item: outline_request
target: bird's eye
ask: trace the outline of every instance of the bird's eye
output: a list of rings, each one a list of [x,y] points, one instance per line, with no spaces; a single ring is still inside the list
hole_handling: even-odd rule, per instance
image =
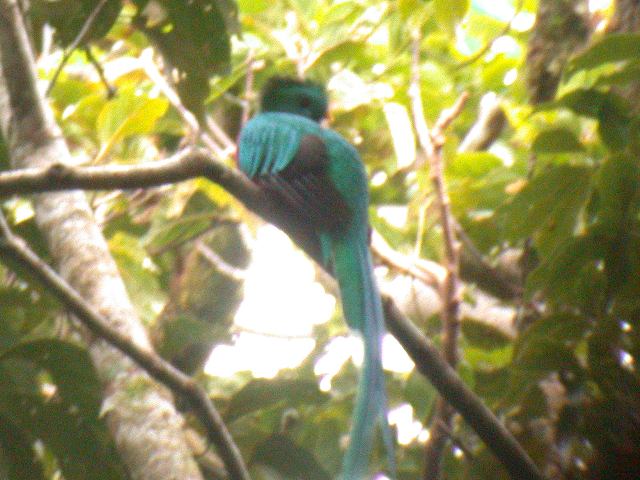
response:
[[[306,108],[310,107],[311,103],[311,99],[310,98],[306,96],[302,96],[299,101],[299,103],[300,107],[305,108]]]

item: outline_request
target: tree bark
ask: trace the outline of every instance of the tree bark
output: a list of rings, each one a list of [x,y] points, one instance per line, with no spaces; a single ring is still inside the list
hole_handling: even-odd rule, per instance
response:
[[[132,478],[137,480],[202,479],[201,474],[187,446],[182,428],[184,421],[175,409],[172,396],[168,390],[161,387],[128,358],[102,340],[89,339],[89,351],[104,386],[103,412],[117,448]],[[49,250],[61,274],[78,292],[119,330],[128,335],[139,347],[151,349],[149,339],[132,306],[117,268],[84,194],[79,191],[46,193],[34,197],[37,224],[45,236]],[[56,162],[68,162],[71,155],[52,114],[37,87],[35,65],[24,23],[16,0],[0,0],[0,127],[9,150],[13,168],[44,167]]]
[[[528,69],[528,86],[531,98],[531,103],[536,104],[552,100],[555,95],[563,69],[569,57],[585,44],[589,37],[590,30],[587,0],[540,0],[536,20],[528,47],[527,63]]]

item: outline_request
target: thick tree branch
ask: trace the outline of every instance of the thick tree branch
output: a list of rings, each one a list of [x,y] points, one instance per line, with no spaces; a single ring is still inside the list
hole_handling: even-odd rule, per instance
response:
[[[249,480],[249,475],[243,460],[220,415],[203,389],[190,377],[181,372],[150,349],[136,345],[131,338],[117,330],[87,302],[81,297],[79,293],[33,252],[23,240],[12,233],[2,213],[0,213],[0,252],[16,262],[46,287],[48,291],[58,298],[70,312],[74,314],[91,332],[100,337],[134,360],[154,378],[169,387],[172,391],[183,395],[197,413],[207,432],[208,438],[215,445],[229,472],[230,478],[240,480]]]
[[[16,194],[29,194],[76,189],[93,190],[134,189],[173,183],[203,175],[231,190],[236,189],[235,184],[239,182],[245,190],[251,190],[253,185],[242,176],[234,171],[226,168],[205,150],[185,149],[166,159],[138,165],[115,165],[76,167],[63,163],[53,163],[46,167],[26,168],[0,173],[0,196]],[[257,195],[260,189],[255,188]]]
[[[115,165],[76,167],[60,163],[55,163],[45,168],[30,168],[4,172],[0,172],[0,197],[15,194],[30,194],[51,191],[61,191],[76,188],[88,190],[129,189],[155,186],[172,183],[200,176],[204,176],[223,187],[239,199],[250,209],[260,211],[259,215],[279,226],[288,223],[288,218],[274,219],[278,215],[277,208],[265,195],[242,175],[218,162],[214,156],[206,150],[189,148],[179,152],[168,158],[150,163],[134,165]],[[474,247],[470,244],[461,252],[468,260],[462,262],[462,276],[477,282],[488,291],[500,298],[510,299],[522,293],[513,280],[487,263],[478,255],[473,256]],[[393,266],[416,278],[424,277],[426,284],[434,285],[434,273],[417,265],[410,265],[408,261],[399,258],[378,242],[373,242],[374,252]],[[302,230],[295,240],[304,244],[303,248],[314,251],[311,239],[303,240],[304,234]],[[270,214],[262,209],[260,204],[274,211]],[[465,238],[460,237],[464,244]]]
[[[0,197],[15,194],[27,194],[75,189],[94,190],[143,188],[173,183],[200,176],[205,177],[221,186],[238,199],[250,210],[284,230],[305,250],[316,260],[320,259],[320,251],[316,241],[308,232],[304,225],[293,224],[289,216],[270,197],[238,171],[227,167],[216,159],[211,153],[202,149],[186,149],[167,159],[149,163],[134,165],[119,165],[76,167],[60,163],[56,163],[44,168],[29,168],[0,173]]]
[[[495,416],[463,382],[452,367],[443,359],[438,350],[397,308],[392,300],[387,297],[384,301],[385,313],[388,331],[395,336],[415,363],[418,371],[428,378],[441,395],[452,405],[501,461],[514,480],[542,480],[543,478],[536,466],[510,432],[500,422]]]
[[[536,105],[553,99],[555,95],[564,69],[569,57],[577,52],[587,41],[591,34],[588,0],[539,0],[535,24],[529,38],[526,63],[527,69],[527,84],[532,104]]]

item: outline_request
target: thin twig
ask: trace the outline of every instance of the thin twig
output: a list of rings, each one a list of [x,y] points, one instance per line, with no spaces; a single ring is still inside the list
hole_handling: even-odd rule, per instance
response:
[[[234,280],[243,281],[246,279],[247,275],[246,271],[237,267],[231,265],[227,262],[218,254],[200,240],[196,241],[196,249],[200,255],[212,265],[216,270]]]
[[[147,76],[162,93],[176,110],[185,122],[194,137],[199,137],[205,146],[211,150],[218,158],[226,158],[227,153],[221,145],[207,133],[203,131],[196,116],[183,105],[178,94],[169,84],[166,79],[159,71],[153,59],[153,50],[150,48],[144,50],[140,56],[140,62]]]
[[[440,426],[445,432],[454,446],[455,446],[461,450],[466,458],[470,459],[474,458],[474,455],[470,448],[466,445],[463,440],[452,431],[447,425],[441,424]]]
[[[510,32],[513,23],[515,19],[520,12],[524,4],[524,0],[520,0],[514,11],[512,17],[502,30],[491,39],[479,50],[474,54],[458,64],[454,69],[461,69],[474,63],[485,55],[499,38],[506,35]]]
[[[315,338],[311,335],[307,334],[308,335],[301,334],[297,335],[291,334],[284,334],[269,332],[253,329],[247,327],[235,325],[231,327],[231,332],[235,334],[240,333],[245,333],[258,336],[277,339],[294,340],[307,340]]]
[[[255,73],[254,68],[254,54],[253,50],[250,50],[247,59],[247,71],[245,79],[244,92],[244,100],[242,105],[241,126],[245,125],[249,119],[251,108],[251,103],[253,100],[255,95],[254,88]]]
[[[105,75],[104,70],[102,66],[92,53],[89,45],[84,47],[85,54],[90,63],[94,66],[103,84],[107,90],[107,97],[110,99],[114,97],[116,92],[116,88],[110,85]]]
[[[207,393],[190,377],[184,374],[152,351],[144,349],[135,344],[128,336],[110,326],[109,322],[78,294],[76,290],[70,285],[28,247],[25,241],[12,233],[3,214],[0,211],[0,252],[17,262],[44,285],[70,311],[92,332],[109,343],[136,362],[154,378],[167,386],[173,391],[182,394],[195,410],[206,429],[208,437],[217,448],[226,465],[231,478],[239,480],[249,480],[250,476],[238,449],[227,429],[220,415],[212,403]]]
[[[417,279],[421,281],[426,285],[435,289],[439,289],[445,277],[445,271],[439,264],[425,260],[412,258],[396,251],[388,244],[380,234],[373,230],[371,241],[371,248],[374,254],[380,259],[382,263],[401,273]]]
[[[109,0],[101,0],[96,5],[85,21],[82,27],[67,50],[46,89],[45,96],[48,96],[52,89],[55,85],[62,70],[72,54],[84,40],[90,29],[94,24],[99,14],[108,1]]]
[[[205,120],[207,129],[211,132],[216,139],[223,145],[224,149],[223,158],[229,155],[234,153],[236,149],[235,143],[220,126],[211,115],[205,114]]]
[[[420,47],[421,37],[419,32],[414,32],[413,39],[410,93],[415,127],[420,145],[430,166],[430,174],[436,198],[443,235],[446,275],[440,291],[442,302],[441,318],[442,322],[442,350],[444,358],[454,369],[458,362],[458,340],[460,324],[459,309],[461,301],[459,272],[460,268],[460,247],[455,234],[455,225],[450,207],[450,202],[445,183],[442,151],[445,140],[444,132],[461,112],[468,98],[466,91],[461,95],[452,107],[443,111],[431,130],[427,126],[422,104],[419,67],[420,61]],[[436,405],[436,411],[431,422],[430,438],[425,446],[425,480],[434,480],[440,478],[442,453],[447,441],[446,431],[440,426],[445,425],[450,431],[454,411],[441,396]]]
[[[458,147],[458,153],[476,152],[487,150],[497,139],[504,129],[508,124],[506,115],[500,104],[500,100],[495,94],[491,93],[483,96],[480,104],[478,116],[476,121],[468,131]]]

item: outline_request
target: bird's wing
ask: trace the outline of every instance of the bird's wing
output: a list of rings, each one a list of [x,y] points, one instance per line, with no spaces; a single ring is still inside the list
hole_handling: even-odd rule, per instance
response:
[[[256,116],[245,126],[241,134],[239,145],[239,167],[252,179],[286,203],[290,211],[306,224],[320,232],[330,232],[344,227],[350,218],[350,210],[328,175],[330,160],[328,152],[322,136],[322,129],[317,123],[300,116],[284,113],[269,113]]]

